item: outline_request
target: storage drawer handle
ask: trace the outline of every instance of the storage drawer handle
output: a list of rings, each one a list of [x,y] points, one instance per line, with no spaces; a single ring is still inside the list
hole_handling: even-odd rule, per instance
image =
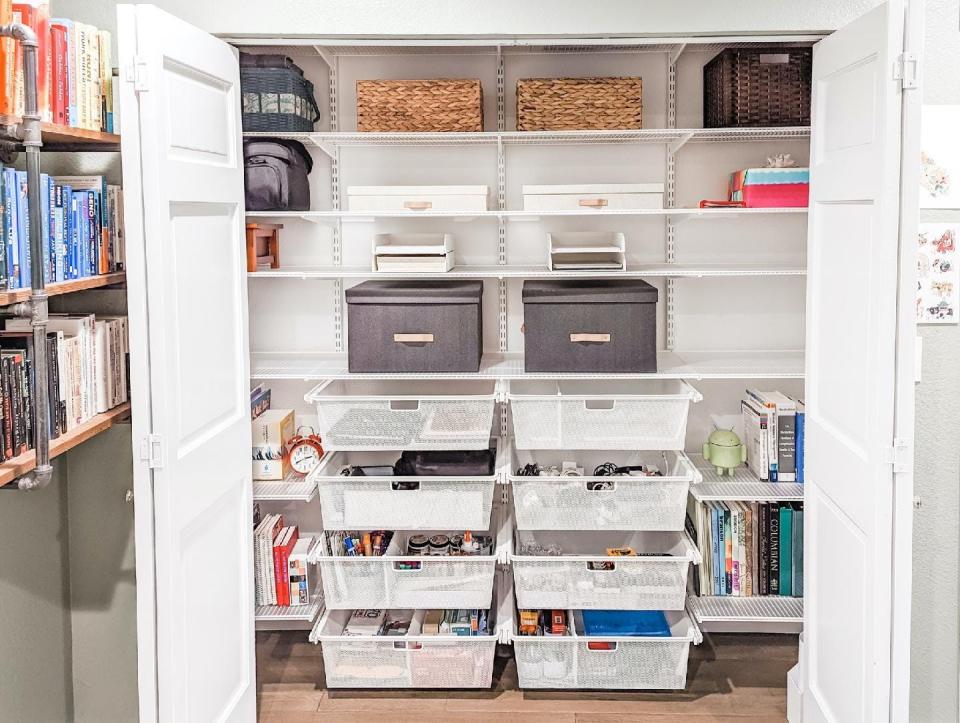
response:
[[[430,333],[395,333],[393,336],[393,341],[400,343],[434,343],[434,334]]]
[[[399,572],[420,572],[422,569],[422,565],[420,561],[414,561],[395,561],[393,564],[393,570]]]
[[[391,400],[388,407],[392,410],[419,410],[419,400]]]
[[[598,411],[606,411],[613,410],[616,404],[616,400],[584,400],[584,409]]]
[[[593,652],[616,652],[618,644],[617,642],[609,641],[595,641],[586,643],[586,650]]]
[[[787,53],[773,53],[769,54],[760,54],[758,59],[760,64],[788,64],[790,61],[790,55]]]
[[[605,560],[601,562],[595,561],[585,562],[587,570],[594,572],[612,572],[616,571],[617,563],[609,560]]]
[[[428,201],[405,201],[403,205],[406,209],[411,210],[427,210],[432,208],[432,202]]]
[[[570,333],[570,341],[574,343],[607,343],[611,341],[611,334],[607,333]]]
[[[617,489],[617,483],[612,481],[604,481],[602,482],[594,481],[592,482],[586,482],[585,485],[586,490],[590,492],[615,492]]]
[[[604,198],[595,198],[593,199],[580,199],[578,202],[580,206],[585,207],[590,207],[597,208],[606,207],[608,204],[608,200]]]

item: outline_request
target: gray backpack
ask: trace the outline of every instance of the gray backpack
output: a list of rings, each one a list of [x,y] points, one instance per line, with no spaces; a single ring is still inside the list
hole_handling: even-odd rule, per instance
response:
[[[312,169],[312,158],[300,142],[278,139],[244,140],[245,186],[246,211],[310,211],[309,173]]]

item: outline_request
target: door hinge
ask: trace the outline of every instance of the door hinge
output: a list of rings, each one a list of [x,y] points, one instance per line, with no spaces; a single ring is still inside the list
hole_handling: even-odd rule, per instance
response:
[[[884,462],[892,465],[894,473],[901,473],[907,471],[912,459],[912,441],[904,438],[894,438],[892,446],[886,449],[884,455]]]
[[[146,59],[141,56],[135,56],[132,61],[125,67],[125,80],[134,84],[134,88],[135,92],[145,92],[149,91],[149,84],[148,65]]]
[[[894,80],[901,80],[901,88],[905,90],[910,89],[916,89],[918,86],[918,72],[919,60],[917,52],[904,52],[899,55],[894,64]]]
[[[151,470],[164,467],[165,453],[165,447],[163,437],[157,434],[149,434],[141,441],[140,457],[141,461],[146,462]]]

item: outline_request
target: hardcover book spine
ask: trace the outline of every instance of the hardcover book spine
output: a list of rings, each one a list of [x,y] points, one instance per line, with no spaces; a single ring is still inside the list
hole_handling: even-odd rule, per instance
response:
[[[780,586],[779,594],[783,596],[792,596],[792,558],[793,536],[792,528],[793,522],[793,511],[790,505],[781,505],[780,512]]]
[[[2,358],[0,361],[0,380],[2,380],[3,398],[3,435],[4,459],[10,459],[14,457],[13,430],[14,425],[13,418],[14,404],[12,395],[13,389],[10,381],[11,375],[10,362],[10,358]]]
[[[760,515],[759,532],[759,559],[758,564],[759,586],[759,595],[769,595],[769,505],[766,503],[762,503],[757,507]]]
[[[725,591],[727,595],[733,595],[733,544],[731,524],[731,512],[729,508],[726,504],[721,503],[723,514],[724,554],[725,566]]]
[[[779,505],[771,503],[770,507],[769,516],[769,528],[770,532],[769,547],[769,594],[774,595],[780,595],[780,522]]]

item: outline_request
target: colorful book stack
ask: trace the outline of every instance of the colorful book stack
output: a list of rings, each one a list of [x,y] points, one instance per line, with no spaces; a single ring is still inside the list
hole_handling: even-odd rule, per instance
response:
[[[255,525],[254,536],[255,596],[257,605],[273,605],[285,607],[306,605],[310,603],[311,592],[307,558],[312,541],[311,537],[301,537],[297,526],[285,526],[282,515],[271,514],[266,516]]]
[[[125,264],[125,249],[123,229],[123,197],[121,187],[107,184],[104,176],[50,176],[41,173],[41,204],[43,263],[46,284],[80,279],[122,270]],[[0,289],[31,288],[31,258],[29,236],[29,209],[26,172],[0,166],[0,218],[4,242],[0,246]]]
[[[47,381],[50,404],[50,436],[56,438],[93,417],[127,401],[128,353],[127,318],[51,314],[47,333]],[[18,318],[5,321],[5,330],[0,333],[0,429],[3,460],[15,457],[33,447],[34,427],[32,404],[34,346],[31,320]]]
[[[747,448],[747,465],[759,480],[774,482],[804,482],[805,413],[803,401],[793,399],[779,392],[764,392],[749,388],[741,404],[745,436],[743,441]]]
[[[703,561],[695,578],[701,595],[734,596],[803,596],[803,504],[799,502],[783,503],[731,502],[703,502],[695,506],[692,534],[700,550]]]
[[[112,67],[111,33],[74,20],[50,18],[49,2],[41,0],[18,2],[0,0],[0,23],[21,22],[31,27],[38,36],[38,103],[42,121],[96,131],[115,132],[114,93]],[[1,39],[0,47],[0,114],[22,116],[24,107],[24,85],[21,48],[12,39]]]

